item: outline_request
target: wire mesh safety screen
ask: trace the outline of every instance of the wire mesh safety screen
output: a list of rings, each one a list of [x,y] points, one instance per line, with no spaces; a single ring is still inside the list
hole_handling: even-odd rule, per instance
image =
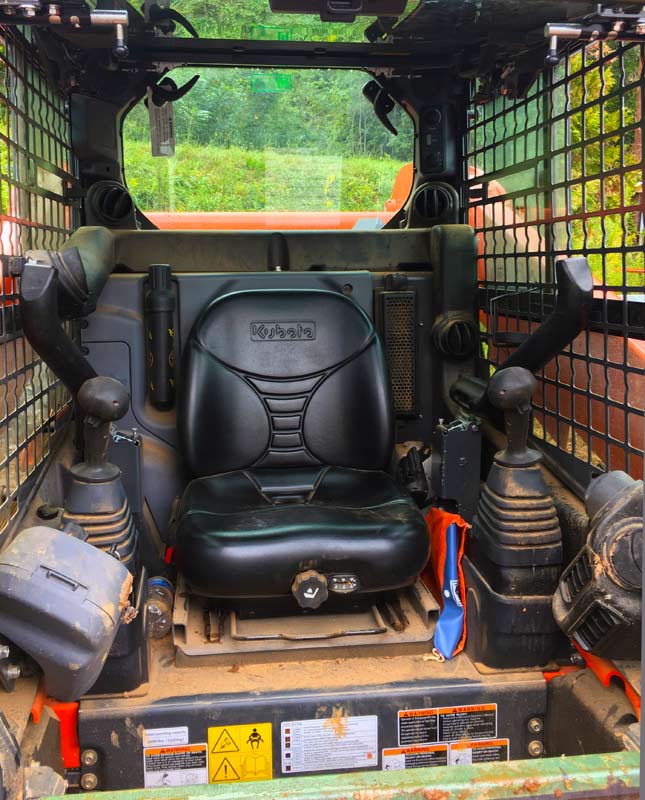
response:
[[[465,139],[466,181],[469,191],[469,220],[479,234],[480,323],[483,355],[493,371],[554,308],[554,265],[558,257],[587,255],[592,270],[595,287],[591,322],[586,330],[541,372],[534,401],[533,437],[583,486],[595,472],[622,468],[638,479],[643,476],[645,385],[645,270],[643,205],[643,49],[641,45],[596,42],[567,56],[557,68],[541,76],[524,99],[502,97],[480,106],[471,114]]]
[[[4,255],[22,254],[29,249],[57,249],[76,225],[76,208],[65,196],[66,189],[74,184],[74,169],[70,146],[68,111],[65,100],[49,82],[32,44],[20,32],[0,28],[0,252]],[[33,350],[22,334],[17,278],[2,274],[0,312],[0,535],[17,511],[30,479],[49,452],[52,438],[65,422],[70,404],[70,394]]]

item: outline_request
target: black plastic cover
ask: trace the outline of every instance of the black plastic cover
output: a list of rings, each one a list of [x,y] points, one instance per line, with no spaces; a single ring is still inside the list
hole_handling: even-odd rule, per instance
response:
[[[115,638],[122,614],[127,605],[133,577],[118,560],[87,543],[65,533],[41,526],[23,530],[0,554],[0,632],[34,659],[42,668],[48,694],[64,701],[76,700],[84,694],[96,681]]]

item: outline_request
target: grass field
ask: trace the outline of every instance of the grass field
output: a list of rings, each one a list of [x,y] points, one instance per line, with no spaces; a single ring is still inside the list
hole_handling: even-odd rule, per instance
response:
[[[222,148],[192,144],[178,144],[174,158],[152,158],[148,141],[124,141],[125,169],[128,185],[139,207],[145,210],[186,212],[197,211],[382,211],[386,200],[390,197],[396,176],[403,163],[387,157],[346,157],[291,150],[250,151],[238,148]]]

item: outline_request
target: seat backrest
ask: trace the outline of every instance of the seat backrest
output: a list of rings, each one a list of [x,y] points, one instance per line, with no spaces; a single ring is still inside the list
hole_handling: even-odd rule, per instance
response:
[[[195,477],[248,468],[305,467],[319,464],[367,469],[386,469],[393,450],[393,416],[390,385],[382,347],[370,319],[352,299],[334,291],[278,289],[237,291],[220,296],[210,303],[195,323],[183,357],[182,384],[178,413],[180,440],[186,465]]]

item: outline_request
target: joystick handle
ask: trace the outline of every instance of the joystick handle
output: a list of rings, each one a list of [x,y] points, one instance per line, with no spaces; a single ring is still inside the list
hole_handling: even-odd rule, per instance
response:
[[[83,435],[84,443],[84,464],[93,469],[100,468],[106,466],[111,423],[123,417],[129,408],[129,396],[127,390],[118,380],[103,376],[98,376],[85,381],[78,392],[77,399],[80,407],[85,414]]]
[[[502,465],[516,467],[531,466],[541,459],[540,453],[528,447],[531,416],[531,399],[538,383],[533,374],[523,367],[510,367],[497,371],[490,382],[488,389],[488,398],[493,406],[503,411],[507,441],[507,447],[495,455],[496,462]]]

